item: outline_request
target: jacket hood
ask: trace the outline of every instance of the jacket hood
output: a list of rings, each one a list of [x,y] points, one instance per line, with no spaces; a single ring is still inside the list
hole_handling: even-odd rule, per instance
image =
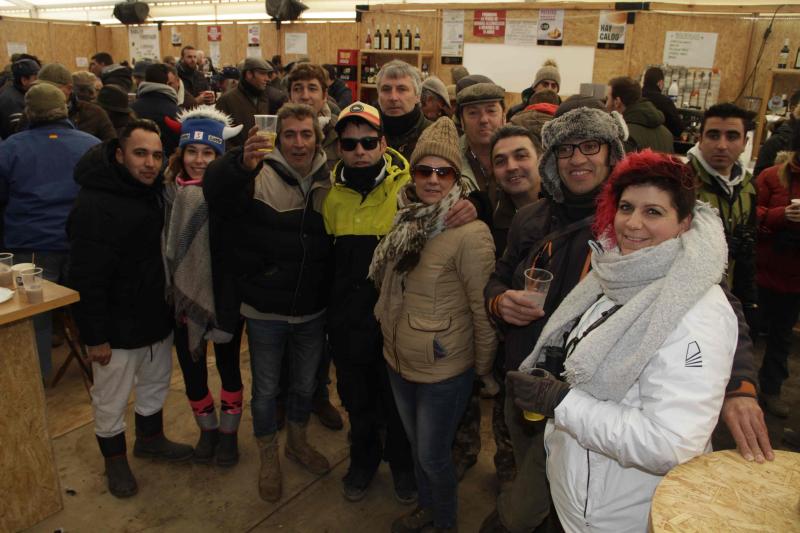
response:
[[[272,167],[283,177],[299,183],[305,178],[311,177],[315,178],[321,167],[325,166],[327,159],[325,152],[318,145],[313,160],[311,170],[307,176],[302,176],[295,171],[288,163],[278,148],[269,153],[265,159],[265,164],[269,164]]]
[[[150,82],[142,82],[138,87],[136,96],[140,98],[146,95],[153,95],[155,94],[162,95],[168,98],[173,102],[178,103],[178,97],[176,91],[171,87],[165,84]]]
[[[398,152],[388,146],[383,157],[385,164],[385,180],[392,180],[403,174],[410,172],[409,162]],[[342,177],[344,166],[343,161],[340,159],[335,165],[332,171],[333,180],[335,185],[345,185],[345,181]]]
[[[546,114],[550,116],[554,116],[559,106],[558,105],[544,102],[540,103],[532,104],[526,107],[523,111],[535,111]]]
[[[109,192],[124,196],[142,196],[160,193],[163,183],[163,173],[159,173],[153,186],[148,186],[134,179],[125,167],[116,162],[115,153],[119,145],[118,139],[111,139],[90,149],[81,159],[76,166],[74,173],[74,179],[81,187]]]
[[[664,114],[660,111],[648,100],[639,100],[638,102],[626,107],[623,117],[628,124],[636,124],[648,128],[656,128],[665,123],[665,119]]]

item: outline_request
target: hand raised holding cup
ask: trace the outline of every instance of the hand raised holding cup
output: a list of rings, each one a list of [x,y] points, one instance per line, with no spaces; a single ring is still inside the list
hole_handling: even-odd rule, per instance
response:
[[[525,296],[533,306],[543,309],[550,286],[553,279],[553,274],[546,270],[537,268],[531,268],[524,271],[525,281]]]
[[[277,133],[276,135],[277,123],[277,115],[254,115],[255,123],[258,129],[257,134],[270,142],[267,147],[259,149],[260,152],[269,153],[274,150]]]

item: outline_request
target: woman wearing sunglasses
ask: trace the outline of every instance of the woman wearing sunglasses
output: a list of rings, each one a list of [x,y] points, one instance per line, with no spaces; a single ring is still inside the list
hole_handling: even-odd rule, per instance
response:
[[[391,231],[376,248],[370,268],[370,276],[379,288],[380,296],[374,312],[381,324],[391,386],[404,427],[411,443],[418,489],[418,508],[392,523],[392,532],[415,532],[433,526],[435,531],[457,531],[457,484],[450,451],[455,431],[470,395],[475,374],[484,376],[490,373],[497,340],[485,312],[482,293],[494,264],[494,247],[490,231],[483,222],[473,221],[457,228],[445,228],[444,215],[465,194],[461,186],[457,131],[451,119],[442,117],[422,134],[411,158],[413,181],[399,192],[399,208]]]
[[[719,284],[725,272],[727,246],[720,218],[708,205],[695,200],[693,170],[673,156],[646,151],[632,154],[618,164],[599,195],[594,230],[599,242],[592,242],[592,270],[566,297],[548,321],[531,355],[521,364],[519,372],[508,372],[507,383],[518,407],[550,417],[545,432],[547,476],[558,517],[566,531],[634,532],[646,530],[652,496],[662,476],[673,467],[711,450],[710,438],[720,413],[738,336],[737,319]],[[556,350],[565,356],[564,382],[536,366]]]

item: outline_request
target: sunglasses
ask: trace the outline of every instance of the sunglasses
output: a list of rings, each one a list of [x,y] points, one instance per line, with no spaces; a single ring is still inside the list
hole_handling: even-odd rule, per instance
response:
[[[434,173],[436,174],[438,179],[455,179],[459,174],[455,168],[449,166],[441,167],[433,167],[426,165],[417,165],[412,168],[412,173],[415,178],[429,178]]]
[[[351,138],[340,138],[340,145],[341,149],[348,152],[355,150],[358,144],[362,146],[364,150],[374,150],[378,146],[380,139],[379,137],[364,137],[359,139]]]
[[[570,158],[574,153],[576,147],[584,155],[593,155],[599,153],[603,144],[602,142],[595,140],[589,140],[576,144],[559,144],[554,147],[554,151],[557,158],[562,159]]]

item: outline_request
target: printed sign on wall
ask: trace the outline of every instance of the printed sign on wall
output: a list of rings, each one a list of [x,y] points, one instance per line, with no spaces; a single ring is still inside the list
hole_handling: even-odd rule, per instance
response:
[[[561,46],[563,42],[564,20],[564,10],[558,9],[539,9],[537,44],[540,45]]]
[[[485,37],[500,37],[505,35],[506,14],[505,10],[494,11],[474,10],[473,35]]]
[[[601,11],[599,21],[597,48],[602,49],[624,49],[627,13],[623,12],[609,11]]]

